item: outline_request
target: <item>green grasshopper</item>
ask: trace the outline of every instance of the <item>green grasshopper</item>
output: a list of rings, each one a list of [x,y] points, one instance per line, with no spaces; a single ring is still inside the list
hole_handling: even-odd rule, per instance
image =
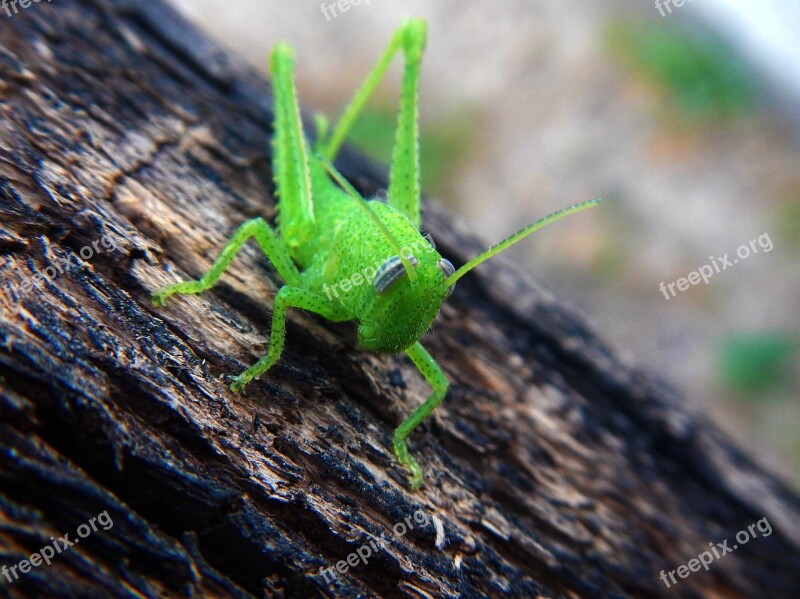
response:
[[[212,287],[247,240],[254,237],[285,283],[278,291],[274,300],[269,353],[232,380],[231,390],[243,391],[247,383],[265,373],[280,358],[284,344],[286,309],[302,308],[336,322],[358,320],[358,342],[364,350],[407,354],[434,391],[393,433],[393,447],[397,461],[410,472],[410,485],[415,491],[422,484],[423,470],[407,449],[406,438],[444,400],[449,382],[440,367],[418,340],[428,330],[457,280],[481,263],[554,220],[597,204],[599,199],[575,205],[542,218],[467,262],[458,270],[437,252],[431,238],[421,233],[418,108],[420,67],[428,27],[422,19],[408,19],[397,29],[384,52],[332,130],[323,116],[316,116],[317,137],[312,146],[304,134],[293,78],[294,58],[290,45],[278,43],[269,56],[274,101],[273,168],[278,200],[277,234],[263,218],[255,218],[241,225],[208,272],[199,280],[176,283],[162,288],[153,295],[154,304],[163,306],[170,295],[199,293]],[[399,51],[405,56],[398,122],[385,201],[363,199],[332,164],[349,130]]]

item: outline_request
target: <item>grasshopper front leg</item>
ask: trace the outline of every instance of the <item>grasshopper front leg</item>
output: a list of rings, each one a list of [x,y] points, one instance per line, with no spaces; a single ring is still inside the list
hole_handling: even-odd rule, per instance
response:
[[[231,240],[222,251],[216,261],[205,275],[198,280],[181,282],[169,285],[159,290],[152,295],[152,302],[156,305],[164,306],[168,298],[174,294],[195,294],[206,290],[213,286],[228,267],[243,244],[251,238],[255,238],[270,261],[284,280],[291,285],[300,285],[300,275],[289,254],[284,244],[274,233],[267,222],[259,217],[246,222],[239,227]]]
[[[406,418],[394,432],[393,443],[395,455],[399,463],[410,471],[409,481],[413,490],[417,490],[421,485],[423,477],[423,471],[416,459],[410,455],[405,440],[414,429],[433,413],[436,407],[440,405],[446,394],[449,384],[448,380],[438,364],[418,341],[406,350],[407,354],[433,389],[433,392],[422,405]]]
[[[279,360],[283,349],[285,334],[285,320],[286,310],[290,307],[304,309],[318,314],[329,320],[340,321],[352,316],[344,313],[342,309],[322,296],[302,288],[287,285],[281,288],[276,295],[273,307],[273,312],[268,353],[254,365],[232,379],[231,390],[236,391],[243,391],[247,383],[264,373]]]
[[[231,388],[235,391],[242,391],[246,383],[268,370],[279,358],[282,351],[285,334],[285,312],[288,307],[296,307],[311,310],[329,318],[342,317],[334,306],[324,298],[299,287],[302,283],[301,277],[281,239],[276,236],[266,221],[261,218],[255,218],[240,226],[207,273],[197,280],[174,283],[163,288],[153,294],[152,300],[155,305],[163,306],[172,294],[192,294],[199,293],[212,287],[229,266],[243,244],[251,238],[255,238],[268,258],[281,276],[290,285],[282,286],[275,298],[269,353],[255,365],[234,378]]]

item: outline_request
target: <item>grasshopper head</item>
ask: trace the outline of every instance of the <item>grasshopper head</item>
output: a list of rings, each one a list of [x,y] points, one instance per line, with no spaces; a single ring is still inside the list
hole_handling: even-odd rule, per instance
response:
[[[442,301],[452,293],[452,285],[445,285],[445,281],[454,271],[452,264],[438,254],[432,247],[423,241],[418,247],[426,247],[421,251],[405,253],[406,264],[397,256],[390,257],[377,269],[372,285],[372,296],[369,309],[365,311],[360,319],[358,334],[360,345],[368,350],[386,352],[399,352],[411,346],[429,329],[440,308]],[[414,269],[416,281],[412,281],[407,270],[409,266]]]
[[[456,281],[478,265],[551,222],[593,206],[603,201],[599,198],[570,206],[542,218],[481,253],[456,270],[451,263],[440,256],[431,243],[422,243],[426,250],[414,254],[401,249],[402,256],[396,255],[386,260],[376,272],[373,283],[374,294],[370,296],[364,310],[360,311],[359,341],[363,347],[369,350],[388,352],[398,352],[406,349],[415,342],[428,330],[440,308],[442,301],[451,293]],[[398,247],[395,241],[392,246]]]

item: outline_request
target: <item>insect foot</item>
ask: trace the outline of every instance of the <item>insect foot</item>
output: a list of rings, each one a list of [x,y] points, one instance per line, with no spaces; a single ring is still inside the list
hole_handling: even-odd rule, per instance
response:
[[[167,298],[171,296],[175,291],[176,284],[163,287],[156,292],[152,294],[151,299],[152,304],[155,306],[165,307]]]
[[[398,463],[409,471],[409,483],[412,491],[416,491],[421,487],[423,479],[423,471],[418,462],[409,454],[407,446],[405,442],[396,431],[394,435],[393,442],[394,452]]]
[[[240,375],[227,377],[234,381],[228,386],[232,391],[236,393],[244,393],[245,389],[245,385],[252,379],[246,375],[246,371],[240,374]]]
[[[418,118],[420,65],[426,40],[426,22],[420,19],[408,19],[396,30],[379,59],[336,124],[328,131],[327,120],[317,117],[318,136],[314,143],[306,138],[295,91],[293,50],[286,42],[276,45],[270,55],[274,114],[272,145],[272,171],[276,185],[278,219],[275,229],[260,216],[242,223],[202,278],[166,286],[151,296],[154,305],[163,305],[172,294],[195,294],[210,289],[230,266],[241,246],[253,238],[284,282],[274,297],[268,353],[232,380],[230,387],[233,392],[243,392],[247,383],[265,374],[281,358],[286,334],[286,312],[290,309],[305,310],[333,322],[358,321],[358,341],[365,350],[392,353],[404,352],[433,391],[425,401],[399,423],[392,440],[397,463],[408,472],[410,488],[417,491],[423,483],[423,469],[409,451],[405,440],[431,415],[446,397],[449,383],[444,371],[419,341],[459,279],[484,262],[553,221],[596,205],[599,199],[576,204],[543,217],[468,261],[458,269],[437,253],[432,241],[421,233],[419,142]],[[353,124],[398,54],[404,58],[401,98],[385,202],[369,202],[333,167],[337,154]]]

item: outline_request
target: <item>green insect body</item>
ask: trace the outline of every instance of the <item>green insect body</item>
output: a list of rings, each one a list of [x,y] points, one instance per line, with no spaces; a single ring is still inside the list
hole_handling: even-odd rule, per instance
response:
[[[270,56],[274,102],[273,169],[278,199],[278,234],[260,217],[242,224],[208,272],[199,280],[172,284],[153,294],[153,303],[161,306],[173,294],[199,293],[211,287],[230,264],[239,248],[252,237],[257,241],[286,284],[280,288],[274,300],[269,353],[232,380],[231,389],[242,392],[246,384],[264,373],[281,357],[285,334],[285,315],[288,308],[306,309],[333,321],[357,320],[359,346],[375,352],[406,353],[434,391],[394,432],[393,447],[398,463],[409,470],[411,488],[418,489],[424,472],[408,450],[405,438],[441,404],[449,384],[440,367],[418,340],[428,330],[457,280],[477,265],[550,222],[598,203],[600,199],[578,204],[545,217],[487,250],[457,270],[437,252],[430,238],[420,232],[420,191],[418,145],[418,93],[421,58],[426,38],[426,22],[410,18],[403,23],[334,128],[329,132],[326,119],[317,116],[317,140],[312,150],[304,133],[293,81],[293,52],[287,44],[277,44]],[[348,131],[398,52],[404,53],[405,63],[397,130],[386,201],[364,199],[331,165]]]

